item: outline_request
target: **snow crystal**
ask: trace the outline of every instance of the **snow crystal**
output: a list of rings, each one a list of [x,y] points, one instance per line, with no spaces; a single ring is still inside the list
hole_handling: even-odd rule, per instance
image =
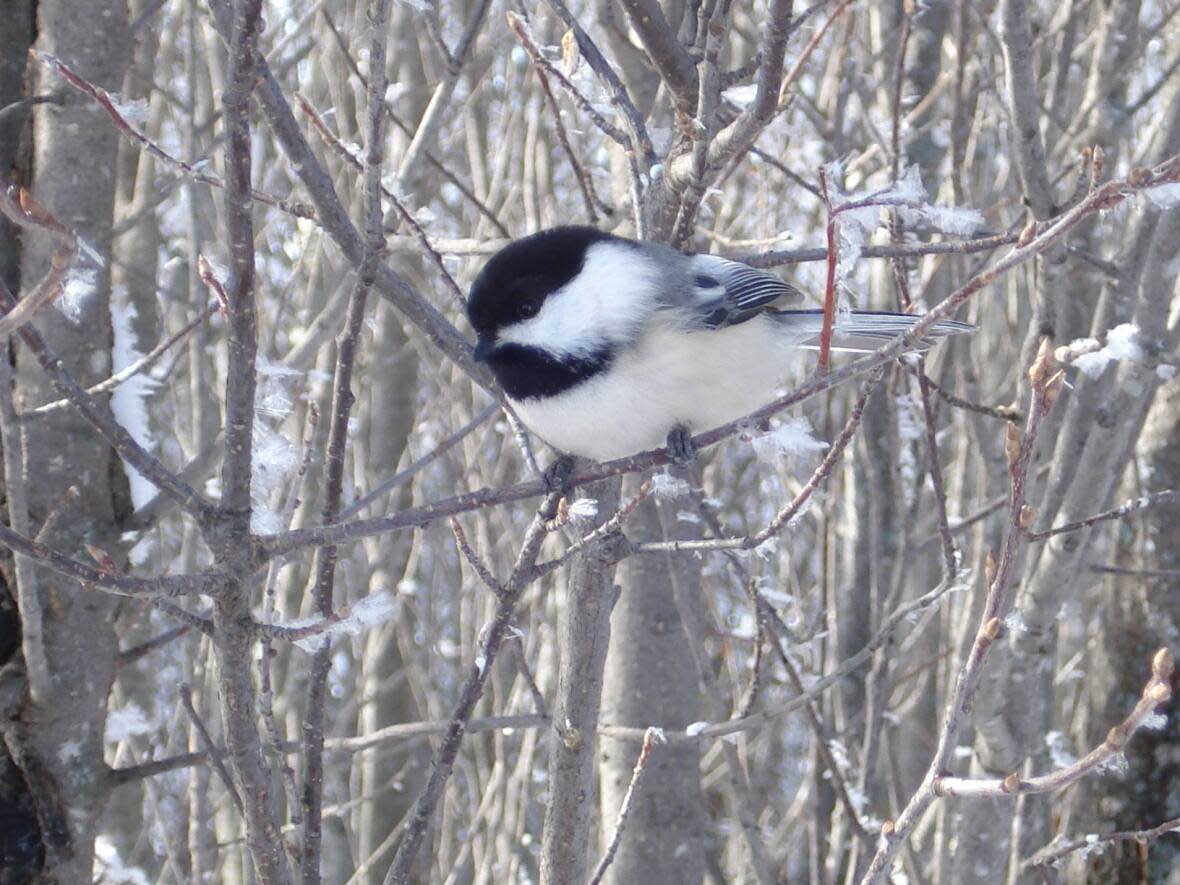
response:
[[[144,534],[139,539],[128,551],[128,562],[135,567],[140,567],[147,563],[152,557],[158,553],[158,542],[156,536],[152,534]]]
[[[286,478],[296,465],[297,455],[294,445],[283,435],[271,429],[256,417],[253,432],[252,482],[251,487],[252,508],[251,527],[253,531],[261,533],[274,533],[282,530],[279,514],[267,505],[271,492],[284,487]]]
[[[722,97],[738,107],[743,109],[753,102],[757,93],[757,84],[747,84],[728,88],[722,92]]]
[[[1171,182],[1146,189],[1143,193],[1160,209],[1168,210],[1180,205],[1180,182]]]
[[[152,451],[156,445],[150,429],[146,398],[157,386],[147,373],[140,372],[120,384],[111,396],[110,406],[117,422],[147,451]],[[110,312],[113,334],[112,371],[118,373],[142,357],[133,327],[137,312],[136,305],[129,300],[126,291],[115,290],[110,301]],[[154,497],[155,488],[138,470],[124,462],[124,469],[128,477],[133,507],[140,508]]]
[[[1126,772],[1129,767],[1125,754],[1119,752],[1098,764],[1095,770],[1098,774],[1111,774],[1120,775]]]
[[[824,451],[829,447],[829,443],[815,438],[809,420],[803,416],[788,416],[783,418],[779,426],[754,438],[752,443],[756,454],[760,459],[770,461],[780,457],[798,457]]]
[[[685,731],[686,735],[690,737],[699,736],[710,723],[706,721],[696,721],[686,726]]]
[[[1134,323],[1125,323],[1111,329],[1107,334],[1107,343],[1106,347],[1115,359],[1129,359],[1137,361],[1143,359],[1144,354],[1137,340],[1139,329]]]
[[[137,867],[128,866],[109,837],[105,835],[99,835],[93,844],[96,861],[96,880],[113,885],[150,885],[151,881],[143,870]]]
[[[896,397],[898,434],[901,441],[910,442],[922,439],[925,435],[925,422],[920,405],[909,395],[902,394]]]
[[[135,126],[143,127],[148,120],[149,108],[148,101],[144,98],[125,100],[110,93],[109,97],[112,104],[122,117]]]
[[[82,267],[74,266],[68,270],[60,293],[53,303],[60,314],[75,324],[81,323],[83,312],[87,304],[97,293],[97,273],[95,267]]]
[[[915,209],[901,209],[902,219],[910,223],[921,219],[938,231],[957,236],[969,236],[984,225],[984,218],[978,210],[968,207],[946,207],[930,205],[925,205]]]
[[[280,362],[273,361],[258,353],[255,367],[258,380],[258,391],[256,395],[256,410],[275,418],[285,418],[291,411],[293,404],[290,388],[296,380],[302,376],[303,372]]]
[[[110,712],[106,720],[105,739],[109,742],[117,742],[132,737],[143,735],[154,731],[155,726],[149,722],[143,710],[134,704],[130,704],[122,709]]]
[[[762,598],[776,608],[785,608],[794,605],[795,600],[793,595],[777,588],[768,586],[764,587],[759,586],[759,592]]]
[[[339,619],[329,624],[314,636],[294,641],[296,645],[310,653],[314,653],[324,642],[341,635],[356,636],[364,630],[382,624],[397,615],[399,608],[398,601],[393,594],[382,592],[359,600],[340,612]],[[310,622],[317,623],[318,618]],[[293,626],[290,622],[284,626]]]
[[[577,520],[591,520],[598,514],[598,500],[591,498],[577,498],[569,506],[569,514],[572,519]]]
[[[1078,356],[1072,364],[1089,377],[1098,377],[1112,360],[1129,360],[1137,362],[1143,360],[1145,354],[1137,341],[1139,329],[1134,323],[1125,323],[1108,330],[1106,337],[1106,345],[1099,350]]]
[[[1011,632],[1025,632],[1029,629],[1024,620],[1022,614],[1019,610],[1014,609],[1007,614],[1003,620],[1004,627]]]
[[[1162,364],[1156,367],[1156,375],[1164,381],[1169,381],[1176,377],[1177,373],[1177,368],[1175,365],[1167,364]]]
[[[1076,851],[1078,858],[1085,858],[1094,854],[1098,854],[1103,853],[1109,843],[1101,841],[1099,835],[1091,833],[1084,836],[1085,845]]]
[[[681,478],[663,472],[651,476],[653,492],[657,500],[674,500],[690,493],[690,487],[688,482]]]
[[[1153,731],[1161,731],[1167,726],[1167,719],[1166,715],[1157,712],[1148,715],[1142,722],[1139,727],[1146,730]]]
[[[1067,737],[1060,731],[1054,730],[1045,734],[1045,743],[1048,749],[1052,763],[1058,769],[1066,768],[1075,763],[1077,759],[1070,749],[1070,744]]]
[[[255,403],[251,495],[253,508],[251,524],[253,530],[259,532],[276,532],[282,529],[278,513],[268,506],[271,494],[277,490],[283,489],[290,474],[296,468],[298,457],[295,446],[281,431],[281,424],[293,407],[293,398],[290,391],[293,382],[301,376],[301,372],[281,363],[272,361],[261,354],[256,357],[255,369],[258,382]]]
[[[76,740],[70,740],[63,743],[60,748],[58,754],[58,758],[62,764],[68,765],[81,758],[81,742]]]

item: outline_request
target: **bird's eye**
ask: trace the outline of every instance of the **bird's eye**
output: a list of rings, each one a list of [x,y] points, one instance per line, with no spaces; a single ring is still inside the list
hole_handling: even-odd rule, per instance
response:
[[[540,309],[540,301],[536,299],[528,299],[519,303],[517,307],[517,315],[519,319],[526,320],[536,316]]]

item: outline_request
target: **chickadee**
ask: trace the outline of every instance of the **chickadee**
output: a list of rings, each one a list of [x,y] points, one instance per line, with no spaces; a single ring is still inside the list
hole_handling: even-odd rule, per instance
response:
[[[663,446],[682,454],[690,434],[728,423],[770,402],[797,349],[817,346],[822,324],[821,310],[782,310],[780,305],[801,301],[800,292],[774,275],[717,256],[682,253],[664,245],[620,238],[589,227],[569,226],[539,232],[509,244],[489,260],[472,284],[467,305],[469,319],[479,337],[474,359],[486,361],[524,425],[560,451],[604,461]],[[913,326],[920,317],[894,313],[855,312],[833,338],[834,349],[869,352]],[[931,326],[931,338],[972,330],[971,325],[944,320]]]

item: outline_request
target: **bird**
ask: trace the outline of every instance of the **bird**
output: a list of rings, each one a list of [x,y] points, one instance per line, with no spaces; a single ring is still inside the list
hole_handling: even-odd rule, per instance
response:
[[[823,321],[823,310],[785,308],[804,300],[800,291],[774,274],[716,255],[683,252],[656,242],[631,240],[587,226],[560,226],[515,239],[487,260],[471,285],[466,303],[468,318],[478,337],[473,359],[486,363],[523,425],[561,453],[603,462],[666,446],[675,461],[692,460],[691,436],[738,419],[769,403],[801,348],[817,348]],[[832,337],[833,350],[872,351],[911,328],[921,317],[911,314],[853,311]],[[969,324],[945,319],[932,325],[926,334],[930,340],[973,330]]]

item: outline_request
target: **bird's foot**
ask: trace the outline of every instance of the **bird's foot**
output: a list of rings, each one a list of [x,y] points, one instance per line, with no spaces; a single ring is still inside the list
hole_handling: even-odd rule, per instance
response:
[[[666,443],[668,455],[675,464],[682,466],[690,464],[695,460],[697,453],[696,447],[693,443],[691,431],[685,425],[676,425],[668,434]]]
[[[561,455],[543,472],[543,479],[548,493],[559,493],[563,496],[569,498],[571,490],[569,482],[573,475],[575,464],[575,457],[571,455]]]

